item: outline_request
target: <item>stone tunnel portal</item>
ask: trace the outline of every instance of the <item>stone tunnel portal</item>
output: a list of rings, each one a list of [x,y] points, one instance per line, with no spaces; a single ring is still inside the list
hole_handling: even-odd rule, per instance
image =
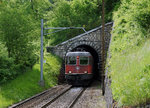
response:
[[[101,77],[99,73],[100,72],[98,66],[99,61],[99,57],[97,51],[93,48],[91,46],[85,45],[81,45],[79,46],[78,46],[71,50],[72,51],[85,51],[90,52],[93,57],[94,61],[94,66],[93,64],[94,68],[93,66],[94,70],[93,71],[94,76],[93,79],[96,80],[100,80],[100,76]]]

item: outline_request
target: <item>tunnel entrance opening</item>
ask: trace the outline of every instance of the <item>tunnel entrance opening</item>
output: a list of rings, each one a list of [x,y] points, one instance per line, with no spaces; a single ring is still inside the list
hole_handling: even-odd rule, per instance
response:
[[[93,80],[100,80],[100,76],[101,77],[99,73],[98,62],[99,64],[99,58],[98,54],[95,50],[95,49],[90,46],[86,45],[82,45],[78,46],[72,50],[71,49],[72,52],[77,51],[85,51],[90,52],[93,57],[94,61],[93,69],[94,67],[93,73],[94,75]]]

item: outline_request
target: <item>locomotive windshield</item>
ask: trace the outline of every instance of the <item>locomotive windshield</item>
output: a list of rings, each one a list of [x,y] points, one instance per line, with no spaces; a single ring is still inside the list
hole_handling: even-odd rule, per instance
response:
[[[70,56],[72,57],[68,57],[68,64],[73,65],[77,64],[76,63],[76,57],[74,56]]]
[[[80,57],[80,65],[87,65],[88,63],[88,57]]]

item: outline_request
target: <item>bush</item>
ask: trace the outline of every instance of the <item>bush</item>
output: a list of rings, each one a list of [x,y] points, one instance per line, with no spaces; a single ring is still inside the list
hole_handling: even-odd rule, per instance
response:
[[[0,83],[3,83],[9,80],[14,79],[17,75],[26,70],[26,66],[25,68],[22,64],[16,64],[14,58],[10,57],[8,57],[7,50],[2,43],[1,45],[0,43],[0,50],[1,48],[0,53]]]
[[[3,44],[1,42],[0,45],[0,50],[1,48],[0,53],[0,83],[3,83],[10,79],[13,79],[16,74],[17,74],[15,70],[16,66],[14,63],[14,59],[12,58],[8,58],[7,50]]]
[[[4,58],[0,57],[0,83],[3,83],[10,79],[13,79],[16,74],[16,72],[14,68],[15,68],[14,61],[13,59],[9,58]]]
[[[43,68],[45,79],[46,80],[47,80],[48,85],[51,85],[52,86],[56,84],[57,82],[58,84],[58,75],[60,74],[60,70],[62,61],[63,60],[58,57],[54,55],[50,54],[45,54],[44,59],[46,62],[43,67],[45,68]]]

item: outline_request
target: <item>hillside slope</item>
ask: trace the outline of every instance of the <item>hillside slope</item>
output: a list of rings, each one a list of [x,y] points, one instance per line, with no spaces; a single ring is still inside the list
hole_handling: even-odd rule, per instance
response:
[[[111,57],[108,61],[111,66],[111,70],[110,75],[112,79],[112,83],[111,85],[113,96],[116,102],[117,101],[120,106],[125,105],[134,106],[142,104],[145,104],[150,102],[150,53],[150,20],[150,1],[148,0],[130,0],[132,1],[127,0],[123,0],[118,10],[119,11],[114,12],[114,17],[113,15],[114,23],[114,29],[112,33],[112,40],[110,48],[111,53]]]
[[[8,107],[8,106],[23,100],[32,96],[38,93],[56,85],[57,85],[58,81],[57,77],[58,79],[59,72],[61,65],[61,59],[51,54],[45,54],[44,57],[44,61],[45,59],[46,63],[44,63],[44,67],[43,71],[44,77],[45,86],[43,87],[39,86],[38,82],[40,81],[40,64],[38,63],[33,66],[32,70],[30,69],[28,69],[28,71],[23,73],[13,80],[10,80],[5,83],[0,85],[0,108],[4,108]]]

